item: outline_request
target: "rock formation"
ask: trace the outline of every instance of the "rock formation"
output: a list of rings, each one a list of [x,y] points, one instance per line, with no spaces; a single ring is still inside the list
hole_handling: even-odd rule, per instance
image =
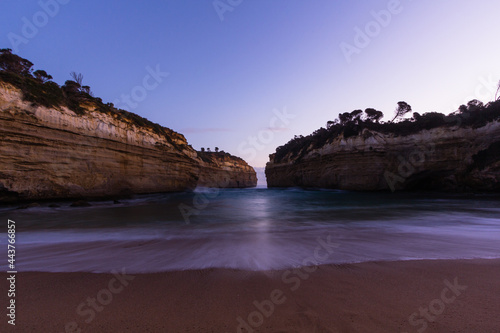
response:
[[[312,144],[301,147],[300,152],[286,151],[276,158],[276,154],[272,154],[266,168],[268,187],[306,187],[364,191],[389,190],[482,191],[500,191],[500,122],[496,120],[483,123],[480,127],[460,125],[444,126],[421,130],[411,134],[405,135],[377,131],[365,128],[355,135],[347,137],[341,134],[328,140],[318,148]]]
[[[126,194],[134,194],[189,190],[197,186],[216,187],[254,187],[257,181],[255,171],[244,161],[228,154],[216,154],[202,158],[187,142],[183,135],[166,128],[139,124],[117,112],[102,112],[96,104],[87,101],[80,104],[80,109],[78,113],[66,106],[47,107],[28,102],[20,89],[0,79],[0,202],[59,198],[104,197]]]
[[[202,161],[197,185],[201,187],[215,187],[228,188],[255,187],[257,180],[255,170],[243,160],[239,158],[223,152],[198,152],[198,155]]]

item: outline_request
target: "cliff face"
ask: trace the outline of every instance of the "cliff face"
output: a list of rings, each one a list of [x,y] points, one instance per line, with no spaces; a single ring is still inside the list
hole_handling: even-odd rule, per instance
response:
[[[241,159],[222,152],[197,152],[202,161],[201,165],[200,178],[198,181],[198,186],[209,187],[237,188],[244,187],[255,187],[257,183],[256,171]]]
[[[21,91],[13,86],[0,81],[0,202],[30,199],[97,197],[136,193],[148,193],[189,190],[199,185],[219,187],[223,184],[218,181],[227,176],[243,186],[255,186],[257,180],[251,177],[253,169],[243,161],[237,160],[238,164],[229,169],[221,164],[204,162],[181,134],[165,129],[168,134],[162,134],[147,126],[140,126],[121,116],[97,111],[91,103],[82,106],[85,110],[85,114],[78,114],[65,107],[51,108],[36,106],[23,100]],[[213,178],[205,176],[209,169]]]
[[[461,127],[440,127],[405,136],[396,136],[392,134],[384,134],[371,130],[365,129],[359,134],[346,139],[341,135],[317,149],[307,148],[298,156],[287,155],[278,162],[272,154],[266,168],[268,187],[288,187],[297,186],[371,191],[380,190],[416,189],[446,191],[463,190],[500,191],[500,123],[494,120],[479,128]]]

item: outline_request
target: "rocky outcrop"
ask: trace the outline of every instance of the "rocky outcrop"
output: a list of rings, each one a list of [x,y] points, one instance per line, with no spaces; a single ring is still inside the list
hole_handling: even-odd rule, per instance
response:
[[[256,186],[255,171],[242,160],[228,156],[220,161],[214,157],[210,163],[201,159],[198,154],[187,142],[183,135],[165,128],[160,131],[150,126],[140,126],[119,114],[101,112],[91,103],[81,105],[85,112],[76,113],[67,107],[50,107],[38,106],[24,101],[22,92],[10,84],[0,81],[0,202],[23,200],[114,196],[124,194],[135,194],[190,190],[199,185],[222,187],[221,179],[229,178],[228,186]]]
[[[239,158],[223,152],[198,152],[198,155],[202,161],[201,165],[202,165],[198,182],[198,186],[203,187],[239,188],[244,187],[255,187],[257,183],[256,171],[243,160]]]
[[[299,154],[289,153],[276,162],[276,154],[271,155],[266,168],[268,187],[290,187],[294,186],[366,191],[408,189],[406,190],[481,191],[500,191],[500,123],[494,120],[478,128],[466,127],[439,127],[422,131],[409,135],[396,135],[365,129],[357,135],[345,138],[342,134],[318,148],[307,147]]]

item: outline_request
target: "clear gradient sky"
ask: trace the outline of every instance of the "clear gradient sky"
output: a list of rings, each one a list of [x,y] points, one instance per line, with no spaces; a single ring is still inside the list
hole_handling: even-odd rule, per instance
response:
[[[0,48],[8,47],[35,63],[35,69],[45,69],[61,85],[73,70],[84,74],[84,84],[90,85],[95,95],[107,102],[119,101],[122,95],[136,92],[135,108],[121,102],[116,105],[184,134],[193,148],[216,147],[244,158],[254,167],[263,167],[276,147],[285,143],[295,135],[306,135],[323,126],[342,112],[371,107],[381,110],[390,119],[398,101],[404,100],[413,106],[413,110],[422,113],[430,111],[451,112],[466,100],[477,98],[486,102],[492,99],[492,87],[500,78],[500,48],[498,26],[500,2],[492,0],[465,1],[401,0],[382,1],[376,0],[219,0],[217,13],[213,0],[88,1],[60,0],[57,9],[53,1],[1,0],[0,5]],[[144,78],[158,67],[161,73],[158,82],[148,79],[144,90]],[[372,12],[393,11],[390,19],[382,14],[377,24]],[[342,50],[348,44],[358,49],[347,58]],[[367,27],[370,34],[367,39],[356,35]],[[35,31],[26,26],[34,23]]]

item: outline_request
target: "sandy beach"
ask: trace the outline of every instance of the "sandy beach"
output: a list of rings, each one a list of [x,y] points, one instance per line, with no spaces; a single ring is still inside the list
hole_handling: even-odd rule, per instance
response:
[[[216,269],[133,275],[122,272],[111,274],[18,272],[16,302],[16,327],[9,326],[4,313],[0,332],[244,332],[473,332],[498,332],[500,327],[498,312],[500,305],[500,260],[438,260],[424,261],[381,262],[311,267],[292,270],[258,272]],[[1,283],[0,290],[6,296],[8,283]],[[3,272],[2,281],[9,277]]]

